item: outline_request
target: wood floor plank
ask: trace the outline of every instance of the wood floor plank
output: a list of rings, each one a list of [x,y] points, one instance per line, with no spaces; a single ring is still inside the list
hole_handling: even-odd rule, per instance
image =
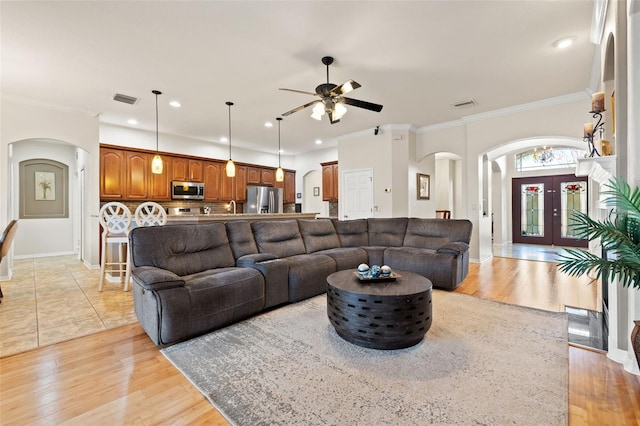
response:
[[[103,424],[201,424],[220,426],[229,424],[171,363],[165,358],[136,323],[0,359],[0,424],[68,424],[72,425]],[[565,305],[594,309],[598,307],[600,295],[597,286],[584,279],[569,278],[558,273],[553,263],[495,258],[481,265],[471,264],[468,278],[455,292],[548,310],[562,310]],[[629,374],[603,354],[569,346],[569,425],[640,425],[640,377]]]

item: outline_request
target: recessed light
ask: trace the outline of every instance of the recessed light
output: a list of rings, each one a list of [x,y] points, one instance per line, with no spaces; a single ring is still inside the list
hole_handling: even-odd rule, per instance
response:
[[[138,123],[138,121],[134,119],[129,119],[127,122],[128,124],[133,125],[137,125]]]
[[[221,137],[220,141],[222,142],[226,142],[224,143],[228,142],[228,141],[227,137],[223,137],[225,136]]]
[[[319,145],[322,144],[322,140],[318,139],[315,141],[315,144]]]
[[[265,122],[264,126],[269,128],[274,126],[273,125],[271,122],[270,122]]]
[[[284,151],[285,150],[281,149],[279,151],[280,154],[284,153]]]
[[[170,106],[176,108],[180,108],[181,106],[180,102],[174,100],[169,103]]]
[[[570,36],[572,37],[566,37],[558,40],[554,42],[553,46],[560,49],[564,49],[569,47],[570,46],[575,42],[576,38],[575,36]]]

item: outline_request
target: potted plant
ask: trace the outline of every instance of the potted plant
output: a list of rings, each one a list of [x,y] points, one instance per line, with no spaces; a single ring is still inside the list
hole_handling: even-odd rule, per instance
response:
[[[617,279],[622,286],[640,289],[640,189],[636,187],[632,190],[628,183],[623,179],[615,178],[604,185],[605,189],[601,192],[606,196],[604,203],[612,209],[607,219],[598,222],[582,212],[575,212],[573,216],[575,223],[574,228],[578,236],[589,240],[600,239],[601,246],[608,254],[607,258],[596,255],[586,250],[566,248],[565,254],[559,255],[559,270],[573,276],[577,276],[592,272],[596,273],[596,279],[606,275],[610,280]],[[631,338],[637,361],[640,368],[640,321],[634,321],[635,325]]]

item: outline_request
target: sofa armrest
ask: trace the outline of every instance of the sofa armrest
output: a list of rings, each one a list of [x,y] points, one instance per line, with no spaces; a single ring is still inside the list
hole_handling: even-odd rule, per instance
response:
[[[469,249],[469,245],[463,242],[451,242],[444,245],[437,249],[437,253],[446,253],[458,255],[465,253]]]
[[[254,267],[256,263],[277,259],[278,258],[276,255],[269,253],[257,253],[255,254],[251,254],[242,256],[238,258],[236,262],[236,266],[241,267]]]
[[[141,266],[133,269],[131,274],[135,281],[137,283],[142,286],[145,290],[157,290],[184,286],[185,282],[182,278],[171,271],[151,266]]]

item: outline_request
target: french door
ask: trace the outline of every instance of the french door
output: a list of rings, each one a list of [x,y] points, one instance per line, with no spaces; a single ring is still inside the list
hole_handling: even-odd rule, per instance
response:
[[[588,240],[579,238],[575,235],[574,222],[572,216],[575,211],[587,213],[588,200],[587,185],[587,178],[573,175],[555,175],[512,179],[512,206],[513,242],[518,243],[583,247],[588,247]]]

